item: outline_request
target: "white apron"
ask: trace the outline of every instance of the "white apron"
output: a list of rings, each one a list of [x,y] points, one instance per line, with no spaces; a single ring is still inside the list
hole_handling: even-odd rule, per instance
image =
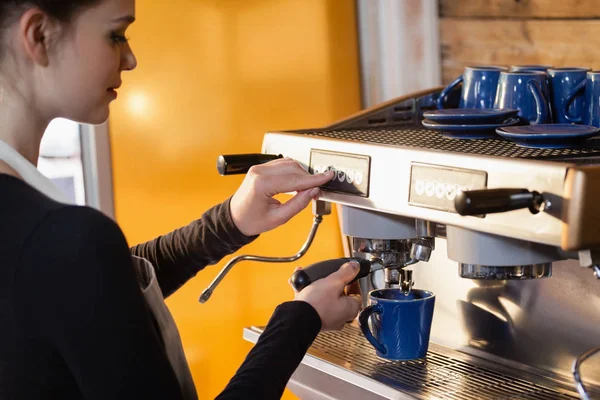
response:
[[[132,256],[133,265],[136,272],[141,289],[159,327],[168,358],[176,374],[185,400],[197,400],[198,398],[189,367],[186,360],[177,327],[166,305],[156,278],[154,266],[146,259]],[[38,171],[36,167],[6,143],[0,140],[0,159],[6,163],[18,173],[26,183],[53,200],[66,204],[72,203],[67,197],[53,182]]]

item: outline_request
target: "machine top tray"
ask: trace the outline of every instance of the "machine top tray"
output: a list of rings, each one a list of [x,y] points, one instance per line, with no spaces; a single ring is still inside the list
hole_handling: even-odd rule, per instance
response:
[[[527,159],[536,159],[548,161],[567,161],[577,165],[587,164],[591,165],[600,164],[600,139],[593,140],[597,146],[577,149],[541,149],[521,147],[510,141],[501,138],[495,139],[469,140],[453,139],[447,138],[432,130],[427,129],[419,125],[409,124],[376,127],[330,130],[320,130],[290,131],[290,133],[334,139],[401,147],[409,147],[423,149],[488,156]]]

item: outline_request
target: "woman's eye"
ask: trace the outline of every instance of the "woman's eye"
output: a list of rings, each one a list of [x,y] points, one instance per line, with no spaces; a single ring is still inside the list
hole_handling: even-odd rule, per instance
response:
[[[111,35],[111,39],[114,43],[118,44],[122,44],[127,43],[129,39],[123,35],[118,34],[116,33],[112,33]]]

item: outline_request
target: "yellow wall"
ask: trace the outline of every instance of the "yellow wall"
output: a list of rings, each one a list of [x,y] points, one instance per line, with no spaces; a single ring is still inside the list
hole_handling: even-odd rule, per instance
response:
[[[125,84],[112,110],[110,125],[113,149],[114,177],[117,218],[132,245],[147,240],[185,224],[199,217],[204,210],[233,194],[243,177],[220,177],[214,168],[218,154],[260,151],[263,133],[268,130],[317,127],[359,110],[359,79],[354,0],[137,0],[137,21],[129,32],[139,63],[138,70],[125,74]],[[225,263],[206,269],[167,301],[180,328],[186,352],[200,396],[205,399],[215,397],[233,375],[251,347],[241,336],[243,327],[255,324],[265,324],[276,305],[293,297],[286,282],[295,265],[239,264],[221,285],[207,304],[199,304],[197,298]],[[312,215],[308,209],[284,227],[264,235],[241,251],[272,256],[294,254],[303,242],[312,222]],[[312,249],[298,264],[305,264],[342,254],[336,217],[328,217],[324,223]],[[283,398],[293,398],[288,392]]]

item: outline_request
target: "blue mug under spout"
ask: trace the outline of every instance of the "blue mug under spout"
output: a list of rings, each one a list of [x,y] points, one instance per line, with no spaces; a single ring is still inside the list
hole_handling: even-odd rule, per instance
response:
[[[376,354],[383,358],[391,360],[411,360],[425,357],[428,350],[431,327],[435,302],[435,295],[431,292],[424,290],[413,290],[407,295],[399,289],[381,289],[372,291],[369,295],[370,305],[361,311],[359,318],[359,323],[362,331],[366,338],[376,350]],[[371,319],[372,331],[369,326],[369,319]]]

